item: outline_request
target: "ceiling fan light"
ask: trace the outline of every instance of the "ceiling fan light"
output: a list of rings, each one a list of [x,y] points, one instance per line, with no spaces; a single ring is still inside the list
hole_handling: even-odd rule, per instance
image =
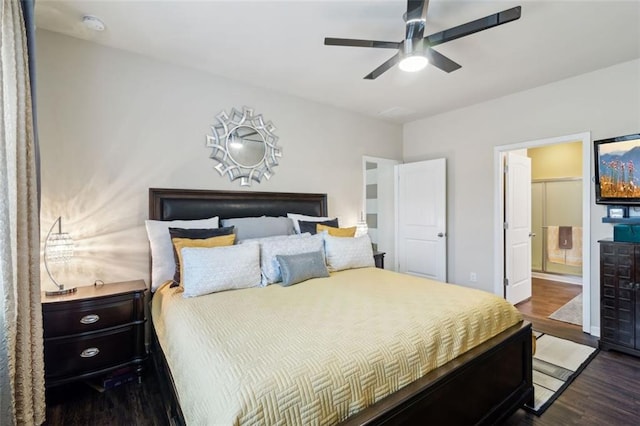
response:
[[[428,64],[428,60],[425,56],[417,55],[411,55],[413,56],[408,56],[402,59],[399,64],[400,69],[406,72],[416,72],[425,68]]]

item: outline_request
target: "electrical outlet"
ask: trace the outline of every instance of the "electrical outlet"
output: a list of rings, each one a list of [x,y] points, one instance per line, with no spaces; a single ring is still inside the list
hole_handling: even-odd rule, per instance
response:
[[[477,274],[475,272],[471,272],[470,275],[470,282],[477,282]]]

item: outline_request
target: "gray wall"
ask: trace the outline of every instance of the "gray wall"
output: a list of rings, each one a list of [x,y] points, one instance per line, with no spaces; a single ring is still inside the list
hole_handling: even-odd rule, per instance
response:
[[[494,242],[494,188],[498,183],[494,181],[494,147],[590,131],[593,140],[640,132],[640,60],[634,60],[604,69],[468,107],[406,124],[404,128],[403,156],[405,162],[446,157],[448,166],[448,275],[450,281],[468,285],[469,272],[476,271],[478,278],[477,288],[493,291],[495,253]],[[606,208],[595,204],[591,199],[591,315],[593,327],[599,327],[599,251],[596,240],[613,235],[611,225],[601,224],[601,218],[606,215]]]
[[[253,186],[250,190],[328,193],[329,213],[339,217],[342,226],[355,225],[362,209],[362,155],[401,159],[401,126],[285,95],[241,84],[205,73],[46,31],[37,31],[38,99],[43,188],[42,219],[43,236],[58,215],[62,215],[66,229],[76,239],[76,256],[70,264],[56,271],[61,281],[76,285],[87,285],[98,279],[112,281],[148,278],[148,244],[143,224],[148,212],[148,187],[161,187],[239,190],[239,184],[219,175],[205,145],[205,137],[219,112],[247,105],[273,122],[283,150],[283,157],[271,180]],[[43,286],[52,286],[45,276]]]

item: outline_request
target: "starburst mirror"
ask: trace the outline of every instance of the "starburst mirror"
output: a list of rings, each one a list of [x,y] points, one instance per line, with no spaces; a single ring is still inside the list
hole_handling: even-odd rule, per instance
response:
[[[225,110],[216,116],[218,123],[211,126],[212,134],[206,136],[206,146],[212,149],[210,158],[219,163],[214,167],[222,176],[227,175],[231,181],[240,179],[240,186],[251,186],[252,181],[260,183],[263,178],[268,180],[274,173],[273,168],[278,165],[278,160],[282,154],[281,148],[277,146],[278,137],[274,133],[275,127],[270,121],[265,123],[262,115],[254,115],[254,110],[243,106],[242,112],[233,108],[229,115]]]

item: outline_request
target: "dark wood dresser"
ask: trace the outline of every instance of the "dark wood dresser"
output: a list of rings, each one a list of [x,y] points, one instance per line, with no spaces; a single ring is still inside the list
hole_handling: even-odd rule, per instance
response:
[[[600,347],[607,350],[612,349],[633,355],[640,356],[640,244],[601,240],[600,245],[600,294],[601,330]]]
[[[42,296],[44,337],[45,375],[46,386],[50,387],[74,381],[102,375],[126,367],[134,367],[140,381],[143,363],[146,357],[145,344],[145,319],[144,302],[146,286],[143,280],[97,285],[77,288],[77,292],[72,294],[52,297]]]

